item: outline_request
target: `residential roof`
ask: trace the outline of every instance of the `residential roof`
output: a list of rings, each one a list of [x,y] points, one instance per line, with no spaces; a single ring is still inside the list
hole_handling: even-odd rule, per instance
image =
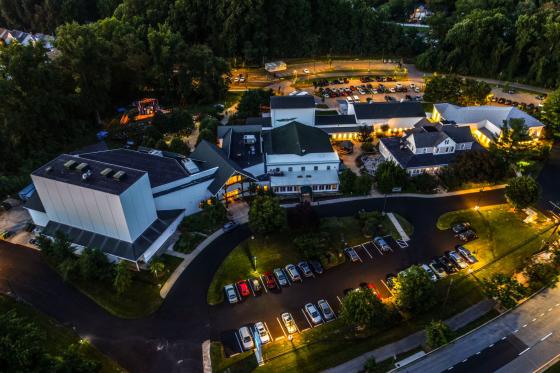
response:
[[[95,248],[100,250],[105,253],[129,260],[134,261],[138,261],[144,253],[165,231],[177,218],[184,210],[167,210],[157,212],[158,218],[132,243],[120,240],[110,237],[52,221],[49,222],[42,233],[48,236],[54,236],[58,232],[63,233],[70,242],[86,247]]]
[[[508,121],[511,119],[525,119],[525,124],[529,127],[539,127],[543,126],[542,122],[521,110],[511,106],[492,106],[488,105],[463,107],[446,103],[434,104],[436,109],[441,115],[442,119],[458,123],[477,123],[486,120],[501,128],[504,121]]]
[[[439,131],[435,132],[429,132],[426,131],[422,132],[413,132],[406,137],[411,137],[414,139],[414,143],[417,149],[418,148],[432,147],[436,146],[448,138],[447,134]]]
[[[330,125],[345,124],[356,124],[356,119],[355,115],[315,115],[315,125],[320,126]]]
[[[474,141],[471,150],[457,150],[453,153],[443,154],[433,154],[429,153],[423,154],[414,154],[411,150],[406,147],[401,147],[400,138],[391,137],[389,138],[382,138],[381,141],[392,155],[403,168],[417,168],[421,167],[444,166],[453,162],[458,155],[463,153],[463,152],[476,150],[485,151],[484,148]]]
[[[228,157],[226,153],[215,145],[203,140],[198,145],[195,150],[191,155],[191,159],[197,162],[202,171],[217,167],[218,169],[214,175],[214,179],[207,189],[214,195],[217,194],[230,177],[236,172],[242,174],[247,177],[254,178],[254,176],[246,172],[232,160]]]
[[[222,150],[227,154],[228,158],[232,160],[243,169],[263,162],[262,143],[261,135],[262,131],[262,127],[258,125],[235,125],[233,126],[222,126],[218,127],[218,138],[222,138]],[[255,144],[247,144],[244,137],[253,135],[255,139]]]
[[[296,95],[292,96],[271,96],[270,101],[271,109],[288,109],[311,108],[315,108],[315,100],[313,96],[309,95]]]
[[[100,191],[107,193],[119,195],[126,190],[147,172],[122,166],[115,167],[113,164],[66,154],[62,154],[42,166],[33,172],[32,175],[62,182]],[[67,169],[64,164],[71,160],[75,161],[75,165],[82,163],[87,163],[87,168],[91,173],[87,179],[82,178],[82,172],[72,169]],[[122,180],[118,181],[110,177],[103,176],[99,173],[108,167],[115,171],[124,171],[126,174]]]
[[[293,121],[283,126],[275,128],[270,131],[270,141],[265,141],[266,149],[266,154],[296,154],[300,156],[311,153],[325,153],[334,152],[328,134],[316,127],[306,125]]]
[[[271,117],[248,117],[250,118],[246,118],[245,124],[248,125],[259,125],[265,127],[271,127]]]
[[[357,125],[353,126],[345,126],[339,125],[341,126],[321,126],[317,128],[319,128],[323,131],[328,134],[341,133],[347,133],[358,132],[360,128],[361,127]]]
[[[445,125],[440,129],[444,132],[454,141],[457,143],[461,143],[474,142],[475,140],[472,134],[471,130],[469,126],[463,126]]]
[[[149,177],[150,183],[152,188],[167,184],[172,182],[189,176],[189,172],[180,164],[178,160],[170,157],[155,155],[143,152],[125,149],[114,149],[105,151],[95,152],[80,154],[80,158],[85,158],[91,160],[95,160],[122,167],[126,167],[147,172]]]
[[[421,103],[417,102],[390,102],[388,103],[373,102],[369,103],[361,103],[353,104],[357,120],[366,119],[383,119],[398,118],[421,117],[425,117],[426,115]]]

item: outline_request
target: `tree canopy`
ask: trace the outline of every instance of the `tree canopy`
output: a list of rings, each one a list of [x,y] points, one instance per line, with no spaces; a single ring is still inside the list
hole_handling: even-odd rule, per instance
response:
[[[435,303],[436,299],[434,296],[435,285],[426,272],[420,266],[414,265],[399,273],[397,277],[393,291],[395,298],[396,305],[400,308],[414,312],[424,312],[430,309]]]
[[[537,202],[540,194],[540,189],[538,184],[531,176],[520,176],[522,177],[517,177],[510,180],[505,190],[505,196],[509,203],[517,209],[523,209]]]
[[[265,234],[271,233],[285,228],[286,224],[286,211],[280,206],[278,198],[268,194],[258,194],[250,204],[249,217],[249,225],[252,231],[256,233]]]

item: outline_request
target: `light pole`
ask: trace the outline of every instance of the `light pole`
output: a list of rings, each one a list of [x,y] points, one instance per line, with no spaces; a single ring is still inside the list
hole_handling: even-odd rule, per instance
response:
[[[256,272],[257,264],[257,257],[255,256],[253,256],[253,263],[254,269]]]

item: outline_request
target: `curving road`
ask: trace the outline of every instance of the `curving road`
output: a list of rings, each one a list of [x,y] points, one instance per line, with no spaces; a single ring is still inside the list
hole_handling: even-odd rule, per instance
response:
[[[129,370],[135,372],[194,372],[202,370],[201,343],[211,337],[215,338],[220,330],[213,316],[220,312],[219,307],[209,307],[206,302],[206,292],[214,273],[227,254],[239,243],[250,235],[248,228],[243,226],[218,238],[196,258],[178,280],[160,309],[148,318],[137,320],[123,320],[110,315],[85,296],[71,286],[63,282],[59,276],[49,268],[37,251],[0,240],[0,292],[10,291],[65,325],[74,326],[81,336],[90,339],[95,346]],[[436,232],[435,221],[443,212],[504,202],[503,190],[440,198],[415,198],[409,197],[387,198],[386,210],[396,212],[407,218],[415,227],[413,242],[419,249],[408,251],[405,257],[407,262],[413,263],[440,252],[444,247],[448,247],[451,237],[444,232]],[[324,216],[340,216],[351,215],[364,208],[370,210],[383,208],[384,198],[374,198],[365,200],[318,206],[319,213]],[[543,175],[545,196],[552,198],[557,195],[559,174]],[[544,172],[557,170],[560,152],[556,152],[552,158],[556,162],[553,168],[546,167]]]

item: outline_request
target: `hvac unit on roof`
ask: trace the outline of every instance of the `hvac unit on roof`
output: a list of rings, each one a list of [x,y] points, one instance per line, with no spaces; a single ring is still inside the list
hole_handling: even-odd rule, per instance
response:
[[[186,158],[181,161],[186,170],[191,174],[194,174],[199,172],[200,170],[196,163],[189,158]]]
[[[113,171],[111,168],[106,168],[104,169],[99,173],[103,176],[108,177],[109,177]]]
[[[247,135],[243,135],[243,140],[244,144],[249,145],[257,144],[256,143],[256,136],[251,134]]]
[[[84,172],[89,169],[89,165],[87,163],[83,162],[76,166],[76,168],[75,169],[80,172]]]
[[[68,160],[68,161],[64,163],[64,168],[71,170],[75,168],[77,163],[75,160]]]
[[[123,171],[118,171],[114,174],[113,175],[113,179],[118,180],[116,181],[121,181],[126,177],[126,173]]]
[[[82,181],[87,181],[91,176],[92,175],[91,170],[87,170],[86,172],[82,173],[81,177],[82,179]]]

